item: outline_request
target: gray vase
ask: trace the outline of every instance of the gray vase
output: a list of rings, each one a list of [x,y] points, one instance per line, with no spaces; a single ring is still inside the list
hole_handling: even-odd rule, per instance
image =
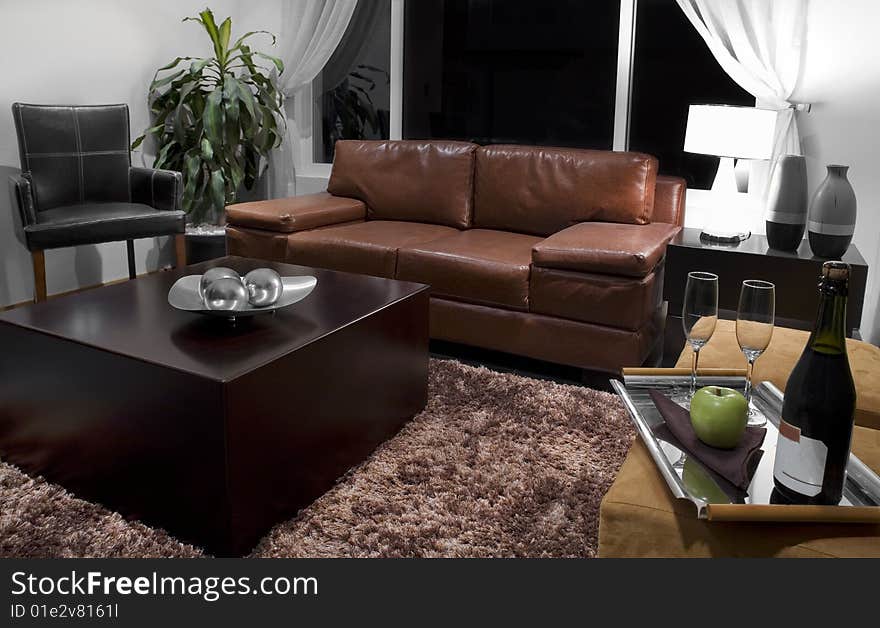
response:
[[[806,226],[808,201],[807,192],[807,175],[805,157],[797,155],[783,155],[777,162],[772,175],[768,193],[766,217],[766,237],[771,248],[787,251],[797,250],[803,238]]]
[[[808,227],[810,246],[816,256],[829,259],[840,259],[847,250],[853,236],[857,212],[857,205],[855,193],[847,178],[848,166],[838,165],[828,165],[826,178],[819,187],[813,197],[810,205]]]

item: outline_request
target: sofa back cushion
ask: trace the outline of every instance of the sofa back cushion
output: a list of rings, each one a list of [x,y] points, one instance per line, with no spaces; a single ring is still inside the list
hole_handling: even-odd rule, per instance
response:
[[[657,159],[645,154],[624,152],[503,145],[480,147],[476,155],[474,212],[474,227],[500,229],[546,236],[579,222],[592,221],[644,224],[651,221],[657,172]]]
[[[332,194],[359,199],[367,205],[368,219],[380,219],[434,223],[464,229],[471,226],[473,211],[473,181],[475,144],[452,141],[367,141],[343,140],[336,143],[335,157],[327,190]]]

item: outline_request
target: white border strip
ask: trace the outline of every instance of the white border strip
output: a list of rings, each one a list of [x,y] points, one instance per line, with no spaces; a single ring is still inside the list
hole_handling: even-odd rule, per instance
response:
[[[392,0],[391,7],[391,43],[390,74],[390,113],[389,138],[393,140],[402,139],[403,87],[403,70],[404,22],[404,0]]]
[[[631,97],[632,74],[635,37],[637,0],[620,0],[620,11],[617,74],[616,81],[615,104],[613,134],[613,151],[624,151],[628,149],[629,141],[629,120]]]

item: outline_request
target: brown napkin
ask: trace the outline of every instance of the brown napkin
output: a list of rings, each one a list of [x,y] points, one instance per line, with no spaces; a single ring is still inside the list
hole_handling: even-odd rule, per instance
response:
[[[679,442],[687,452],[709,468],[734,485],[743,489],[747,488],[763,453],[760,448],[765,437],[766,429],[762,427],[747,427],[738,447],[728,450],[716,448],[703,443],[697,436],[692,427],[688,411],[658,391],[652,390],[649,393],[665,422],[665,426]]]

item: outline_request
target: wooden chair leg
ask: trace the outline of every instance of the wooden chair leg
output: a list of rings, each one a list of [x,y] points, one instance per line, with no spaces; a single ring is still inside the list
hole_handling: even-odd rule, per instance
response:
[[[34,284],[35,302],[41,302],[47,300],[46,270],[45,269],[45,257],[43,249],[36,251],[32,251],[32,259],[34,279]]]
[[[126,241],[129,279],[135,279],[136,277],[135,253],[134,246],[134,241],[130,239]]]
[[[187,266],[186,243],[185,234],[178,234],[174,236],[175,241],[176,268],[181,268]]]

